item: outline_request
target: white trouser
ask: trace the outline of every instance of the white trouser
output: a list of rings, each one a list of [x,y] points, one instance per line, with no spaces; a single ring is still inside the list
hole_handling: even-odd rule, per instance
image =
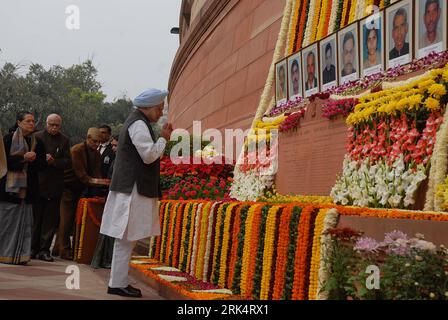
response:
[[[115,239],[113,251],[113,256],[112,260],[109,287],[114,288],[126,288],[129,284],[128,276],[130,260],[131,258],[133,249],[135,245],[136,241],[129,241],[125,239]]]

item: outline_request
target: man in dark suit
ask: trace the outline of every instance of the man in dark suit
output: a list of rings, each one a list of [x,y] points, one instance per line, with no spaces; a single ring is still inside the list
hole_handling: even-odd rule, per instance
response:
[[[102,178],[107,178],[110,167],[115,157],[115,154],[112,149],[111,140],[111,135],[112,131],[110,126],[106,125],[99,126],[100,136],[100,144],[98,150],[101,156],[101,172]]]
[[[40,139],[45,147],[47,166],[45,171],[39,172],[39,201],[34,207],[33,213],[34,217],[32,243],[32,258],[36,257],[41,260],[49,262],[54,261],[50,254],[50,247],[59,223],[59,216],[60,202],[64,185],[64,170],[70,166],[71,161],[69,139],[60,132],[62,122],[62,118],[56,114],[52,114],[47,117],[46,124],[46,129],[36,133],[36,138]]]
[[[395,46],[389,53],[389,59],[391,60],[407,54],[409,54],[409,43],[405,42],[409,27],[407,17],[407,11],[403,8],[401,8],[396,11],[393,20],[392,37],[394,41]]]
[[[72,166],[64,172],[64,189],[61,202],[60,210],[60,223],[55,247],[53,250],[53,255],[60,253],[61,258],[72,261],[73,257],[72,246],[70,238],[72,234],[74,224],[77,205],[80,198],[86,191],[89,187],[97,185],[93,179],[101,178],[101,165],[100,156],[98,150],[100,136],[98,128],[89,128],[86,140],[72,147],[71,152]]]
[[[336,77],[336,71],[335,67],[332,63],[333,60],[332,55],[333,51],[332,47],[330,43],[326,43],[328,44],[325,47],[325,67],[323,73],[323,83],[326,84],[335,81]]]

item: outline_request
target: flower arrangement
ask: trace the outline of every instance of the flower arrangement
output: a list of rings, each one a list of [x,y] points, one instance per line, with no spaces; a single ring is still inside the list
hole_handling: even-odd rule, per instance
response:
[[[307,109],[303,108],[302,109],[287,116],[287,117],[281,124],[279,128],[280,133],[281,132],[287,132],[292,131],[297,129],[300,123],[300,119],[304,117],[305,115],[306,110]]]
[[[197,177],[188,177],[182,180],[169,190],[167,195],[168,199],[176,199],[183,200],[194,199],[213,200],[224,199],[228,198],[232,181],[232,179],[230,178],[225,179],[212,176],[206,179],[200,179]]]
[[[160,203],[160,220],[162,224],[161,236],[150,238],[150,257],[188,274],[201,281],[228,289],[246,299],[330,299],[351,297],[358,298],[346,287],[341,287],[340,283],[346,283],[359,273],[347,273],[355,270],[362,257],[357,257],[368,249],[378,253],[383,252],[379,257],[390,251],[381,249],[386,247],[367,238],[357,242],[362,235],[359,231],[350,229],[335,229],[340,215],[349,215],[387,219],[402,219],[448,221],[448,215],[440,213],[420,212],[337,206],[333,204],[305,204],[296,202],[271,204],[260,202],[215,202],[195,200],[185,201],[173,201],[167,200]],[[340,258],[333,247],[335,238],[339,240],[340,249],[350,255],[342,265],[338,263],[338,273],[328,261]],[[420,241],[411,241],[408,246],[414,248],[434,248],[431,244]],[[328,287],[327,283],[332,283],[332,288],[344,288],[345,292],[326,291]],[[396,239],[390,234],[383,242],[390,243],[389,239]],[[389,246],[398,252],[402,249]],[[338,279],[334,279],[335,274],[339,275]]]
[[[354,98],[344,98],[346,99],[336,100],[329,99],[322,105],[322,116],[331,120],[332,119],[339,115],[346,117],[353,111],[354,107],[358,102],[358,99]]]
[[[412,238],[401,231],[395,230],[385,234],[384,240],[379,242],[369,237],[360,237],[359,233],[349,241],[341,241],[337,235],[333,235],[333,244],[335,248],[327,259],[327,267],[332,271],[327,281],[326,289],[332,298],[341,299],[420,300],[448,300],[448,250],[443,246],[438,247],[433,243],[425,240],[423,234],[417,234]],[[380,271],[380,284],[379,288],[368,289],[366,285],[370,273],[366,273],[366,267],[376,265]]]

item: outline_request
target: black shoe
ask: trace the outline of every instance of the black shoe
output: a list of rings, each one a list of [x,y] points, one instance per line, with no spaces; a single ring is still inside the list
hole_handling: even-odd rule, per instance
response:
[[[54,260],[52,256],[48,253],[42,253],[38,255],[38,259],[44,261],[49,262],[53,262]]]
[[[141,294],[141,290],[137,288],[133,287],[130,285],[128,285],[127,288],[128,290],[136,292],[140,294]]]
[[[108,287],[107,293],[109,294],[113,294],[128,297],[138,298],[142,297],[142,296],[141,292],[138,292],[131,289],[130,290],[129,286],[125,288],[112,288]]]

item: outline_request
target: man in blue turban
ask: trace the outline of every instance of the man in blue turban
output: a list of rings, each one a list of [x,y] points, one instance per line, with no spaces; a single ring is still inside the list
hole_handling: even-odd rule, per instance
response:
[[[163,116],[164,101],[168,93],[167,91],[155,89],[148,89],[134,99],[135,110],[127,118],[120,133],[110,190],[105,206],[100,233],[115,238],[108,293],[131,297],[141,297],[141,291],[129,285],[128,274],[130,261],[136,241],[152,236],[160,235],[160,226],[158,210],[158,201],[161,196],[160,183],[160,158],[163,154],[167,142],[170,138],[172,131],[171,124],[166,124],[161,131],[160,136],[157,140],[150,123],[158,121]]]

